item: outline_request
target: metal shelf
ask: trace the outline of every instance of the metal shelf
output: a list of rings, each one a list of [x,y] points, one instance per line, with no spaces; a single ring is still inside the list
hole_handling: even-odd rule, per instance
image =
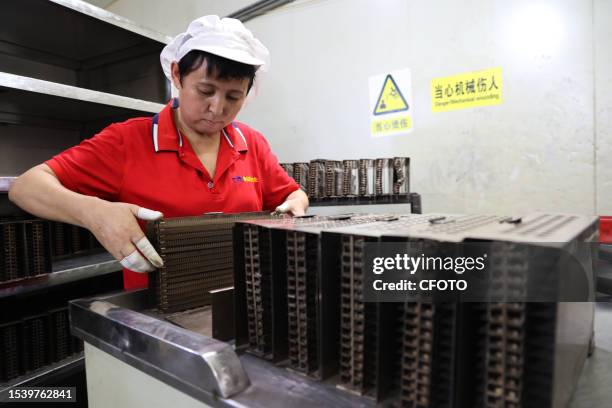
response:
[[[83,371],[85,366],[84,354],[82,351],[60,361],[48,365],[19,377],[13,379],[5,383],[0,383],[0,394],[4,393],[14,387],[21,386],[34,386],[40,381],[48,381],[54,377],[66,376],[72,373]]]
[[[135,116],[145,113],[158,113],[165,105],[81,88],[12,74],[0,71],[0,116],[0,121],[11,123],[23,123],[19,120],[20,116],[66,122],[79,123],[113,119],[119,117],[128,115]]]
[[[8,201],[6,193],[17,175],[31,167],[95,134],[110,124],[135,117],[150,116],[162,110],[170,95],[170,88],[159,63],[159,54],[170,38],[140,26],[107,11],[78,0],[24,0],[20,1],[0,1],[0,14],[4,23],[0,26],[0,137],[2,141],[0,170],[0,215],[17,215],[21,212]],[[2,318],[9,321],[53,309],[71,299],[120,288],[120,265],[108,252],[80,256],[54,262],[51,273],[0,283],[0,298],[3,308]],[[0,385],[0,394],[10,386],[46,384],[50,379],[65,378],[84,370],[84,359],[81,353]]]
[[[0,14],[4,17],[0,32],[0,71],[136,98],[164,102],[169,98],[169,86],[159,64],[159,55],[162,49],[171,38],[138,25],[131,21],[82,1],[74,0],[25,0],[0,2]]]
[[[162,110],[164,106],[160,104],[26,77],[0,72],[0,124],[4,124],[0,133],[3,139],[3,159],[0,165],[0,174],[7,176],[17,176],[22,172],[86,138],[93,136],[112,122],[119,122],[135,117],[150,116]],[[22,141],[41,147],[26,154]],[[7,191],[10,179],[0,180],[0,191]],[[62,146],[57,149],[51,146]]]
[[[0,283],[0,298],[8,297],[32,292],[47,288],[93,277],[100,276],[120,271],[122,266],[107,252],[90,255],[79,256],[55,262],[54,261],[52,273],[23,278]]]
[[[399,194],[397,195],[364,196],[351,196],[333,197],[309,198],[310,206],[326,206],[349,205],[367,205],[390,204],[410,204],[414,198],[409,194]]]
[[[353,196],[333,197],[309,198],[310,207],[327,207],[360,206],[376,205],[405,204],[411,204],[411,213],[421,213],[421,196],[417,193],[408,193],[404,194],[383,195],[375,196]]]

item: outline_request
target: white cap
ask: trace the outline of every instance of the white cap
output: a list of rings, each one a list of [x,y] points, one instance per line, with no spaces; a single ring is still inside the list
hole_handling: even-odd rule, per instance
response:
[[[171,82],[171,62],[179,62],[186,54],[193,50],[200,50],[235,61],[250,65],[258,66],[254,86],[256,85],[261,74],[266,71],[270,63],[269,50],[258,40],[253,35],[239,20],[231,18],[220,18],[216,15],[202,16],[190,23],[186,32],[178,35],[163,49],[160,55],[161,64],[165,75]]]

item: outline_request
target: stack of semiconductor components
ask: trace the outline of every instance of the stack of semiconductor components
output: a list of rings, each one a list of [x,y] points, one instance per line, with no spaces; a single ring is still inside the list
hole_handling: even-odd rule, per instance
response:
[[[280,164],[285,170],[300,186],[307,194],[311,200],[344,197],[371,197],[398,196],[409,194],[410,159],[406,157],[348,160],[332,160],[316,159],[309,162],[286,163]]]
[[[430,215],[409,214],[400,216],[348,215],[340,218],[316,217],[306,219],[242,221],[236,224],[236,235],[240,237],[244,251],[235,253],[236,345],[255,355],[322,381],[333,382],[340,388],[380,402],[388,402],[407,407],[558,407],[567,405],[588,352],[593,331],[593,286],[593,253],[582,246],[596,240],[598,226],[596,217],[558,214],[530,214],[519,218],[487,215]],[[392,243],[405,246],[407,254],[416,242],[430,255],[448,255],[449,244],[480,242],[490,255],[488,271],[494,284],[506,285],[505,289],[526,296],[544,271],[555,271],[566,266],[568,256],[578,260],[584,279],[572,287],[561,282],[547,287],[547,302],[531,302],[524,300],[477,302],[435,301],[371,302],[364,301],[368,274],[372,273],[371,265],[367,265],[365,251],[367,243]],[[569,298],[583,300],[579,302],[553,302]]]

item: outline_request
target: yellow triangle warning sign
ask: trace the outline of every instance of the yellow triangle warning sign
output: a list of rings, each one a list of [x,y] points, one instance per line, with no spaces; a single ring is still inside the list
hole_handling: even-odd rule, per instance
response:
[[[408,110],[409,108],[408,104],[404,98],[399,88],[391,75],[387,75],[384,82],[383,86],[377,101],[374,111],[374,115],[379,115]]]

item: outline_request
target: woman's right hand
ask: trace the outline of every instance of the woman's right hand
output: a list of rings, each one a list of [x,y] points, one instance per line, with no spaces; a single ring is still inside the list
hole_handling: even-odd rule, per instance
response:
[[[163,261],[143,232],[138,223],[136,218],[149,221],[158,220],[164,216],[161,212],[150,210],[133,204],[96,200],[95,205],[91,206],[86,219],[86,226],[94,235],[103,247],[107,249],[125,268],[137,272],[149,272],[163,266]]]
[[[96,197],[80,194],[68,189],[61,184],[54,171],[46,164],[40,164],[27,171],[15,180],[9,191],[9,199],[27,212],[42,218],[81,226],[90,230],[98,240],[124,267],[137,272],[147,272],[163,266],[163,261],[146,238],[136,219],[155,220],[162,218],[162,213],[143,208],[130,204],[109,202]]]

